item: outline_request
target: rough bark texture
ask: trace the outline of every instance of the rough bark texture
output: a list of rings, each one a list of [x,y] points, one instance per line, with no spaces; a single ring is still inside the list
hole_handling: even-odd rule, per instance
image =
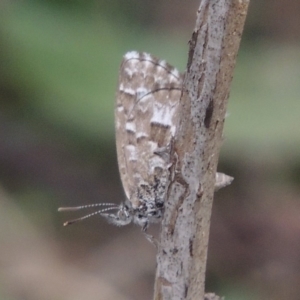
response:
[[[215,176],[222,139],[222,133],[229,93],[236,59],[248,6],[249,0],[202,0],[198,9],[196,25],[191,38],[187,68],[181,101],[181,113],[178,134],[173,146],[173,176],[163,220],[157,257],[157,268],[154,300],[164,300],[191,299],[196,300],[204,299],[204,288],[208,241],[215,180]],[[205,296],[210,297],[212,293]]]

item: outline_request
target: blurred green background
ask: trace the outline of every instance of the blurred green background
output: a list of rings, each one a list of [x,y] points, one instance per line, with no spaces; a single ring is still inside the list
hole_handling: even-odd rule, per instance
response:
[[[144,237],[137,226],[131,225],[124,228],[117,228],[96,217],[66,228],[61,227],[64,221],[74,217],[74,213],[57,214],[57,207],[102,202],[121,202],[124,197],[119,177],[115,150],[113,108],[119,65],[124,54],[130,50],[146,51],[169,62],[184,72],[187,59],[188,44],[194,25],[198,1],[159,0],[73,0],[24,1],[4,1],[0,3],[0,71],[0,185],[0,300],[80,299],[152,299],[155,264],[155,250]],[[300,3],[296,0],[262,1],[252,0],[247,19],[232,86],[219,169],[235,177],[232,185],[216,194],[212,219],[208,266],[207,291],[214,292],[229,299],[249,300],[272,299],[300,299],[300,154],[300,106],[299,102],[300,86]]]

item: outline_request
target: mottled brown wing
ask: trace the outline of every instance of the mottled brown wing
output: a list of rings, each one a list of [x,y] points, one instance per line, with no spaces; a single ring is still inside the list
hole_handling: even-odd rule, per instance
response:
[[[139,206],[139,200],[137,194],[137,186],[152,186],[148,181],[153,181],[154,168],[163,170],[168,168],[168,163],[154,152],[168,146],[176,130],[176,116],[181,93],[182,81],[182,77],[178,71],[164,61],[159,60],[146,53],[130,52],[124,56],[120,69],[115,111],[116,139],[118,161],[121,178],[126,195],[134,207]]]

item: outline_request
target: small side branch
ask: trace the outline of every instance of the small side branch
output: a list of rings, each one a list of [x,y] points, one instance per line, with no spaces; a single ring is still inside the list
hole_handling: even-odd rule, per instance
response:
[[[229,93],[236,59],[248,6],[250,0],[201,0],[197,15],[196,25],[191,38],[187,68],[182,95],[178,134],[173,146],[173,177],[169,190],[169,196],[165,208],[165,212],[160,237],[160,243],[157,256],[157,268],[154,300],[204,299],[204,287],[211,212],[213,199],[216,172]]]

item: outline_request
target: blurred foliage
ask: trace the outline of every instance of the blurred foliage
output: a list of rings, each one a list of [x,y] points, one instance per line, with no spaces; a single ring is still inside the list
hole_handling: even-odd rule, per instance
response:
[[[278,45],[267,42],[262,42],[253,46],[249,43],[245,42],[242,46],[239,56],[232,87],[232,91],[229,103],[229,115],[226,125],[226,134],[230,140],[229,145],[232,141],[235,147],[241,144],[250,151],[256,150],[264,157],[269,157],[272,151],[275,155],[292,155],[295,159],[299,159],[299,154],[298,150],[300,145],[299,124],[299,105],[298,96],[300,93],[300,86],[297,81],[300,77],[300,53],[299,45]]]
[[[90,16],[49,7],[25,2],[21,5],[11,8],[10,14],[2,22],[6,24],[2,29],[6,47],[3,51],[8,65],[4,76],[9,77],[14,89],[18,89],[19,96],[22,100],[22,107],[26,102],[26,109],[47,120],[59,127],[81,132],[94,138],[113,138],[113,115],[114,97],[117,81],[118,68],[123,54],[134,46],[137,50],[145,50],[156,53],[158,49],[173,62],[178,57],[182,57],[182,61],[179,65],[183,66],[185,46],[177,47],[178,41],[171,37],[167,39],[163,33],[159,36],[155,33],[146,35],[143,30],[135,30],[131,27],[113,23],[103,16],[95,18]]]

